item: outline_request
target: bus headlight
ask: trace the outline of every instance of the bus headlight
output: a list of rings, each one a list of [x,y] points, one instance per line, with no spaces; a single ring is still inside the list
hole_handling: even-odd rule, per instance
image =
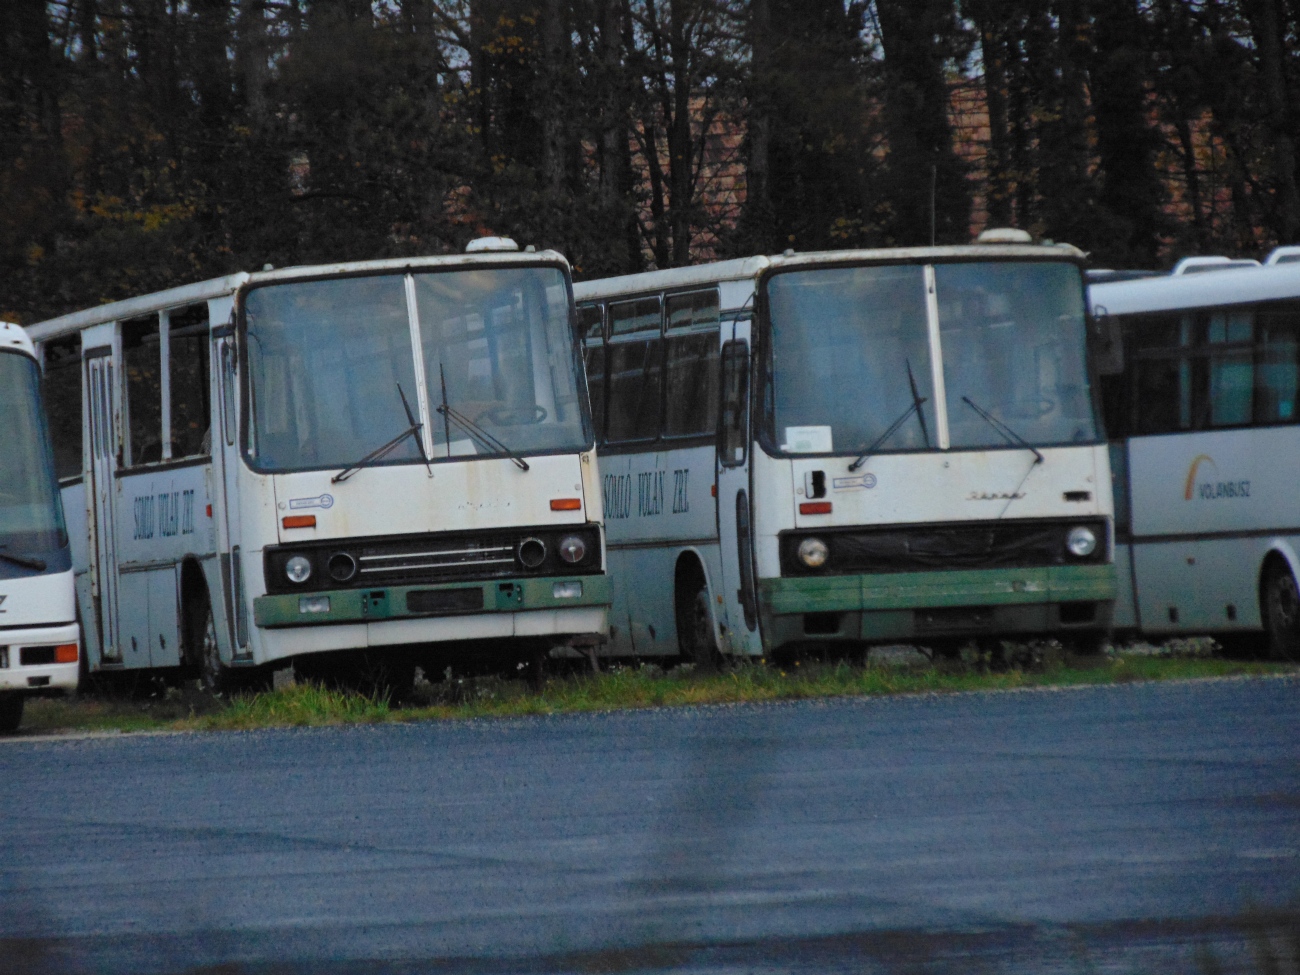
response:
[[[285,575],[292,583],[301,584],[307,581],[312,576],[312,564],[305,556],[297,555],[290,558],[285,565]]]
[[[1067,549],[1076,557],[1085,558],[1093,554],[1097,546],[1097,539],[1095,534],[1089,527],[1078,526],[1071,529],[1067,536]]]
[[[586,554],[586,547],[584,541],[578,536],[573,535],[562,538],[558,550],[563,560],[571,564],[575,564],[582,561]]]
[[[829,549],[825,542],[818,538],[811,537],[803,539],[798,548],[797,553],[800,560],[806,567],[814,569],[819,568],[825,564],[829,556]]]

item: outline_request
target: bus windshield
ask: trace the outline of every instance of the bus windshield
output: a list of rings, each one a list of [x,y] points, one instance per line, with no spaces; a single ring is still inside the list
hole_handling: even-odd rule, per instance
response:
[[[39,366],[32,358],[22,354],[0,351],[0,415],[5,419],[0,425],[0,557],[0,577],[28,569],[50,562],[50,555],[66,548],[67,538],[44,413],[41,407]]]
[[[950,437],[953,448],[975,448],[1005,445],[1009,440],[979,412],[984,410],[1026,441],[1038,445],[1090,442],[1098,439],[1086,365],[1086,330],[1083,287],[1077,266],[1064,262],[984,262],[936,265],[935,276]]]
[[[771,355],[768,400],[775,444],[782,452],[847,454],[938,449],[933,359],[940,353],[951,448],[963,449],[1014,444],[999,423],[1030,444],[1079,443],[1097,439],[1086,366],[1084,301],[1081,274],[1072,263],[1058,261],[953,263],[934,266],[939,344],[933,348],[924,265],[847,266],[777,273],[767,281]]]
[[[919,265],[826,268],[773,275],[767,286],[771,330],[772,390],[776,435],[781,449],[793,452],[858,453],[873,447],[887,451],[926,449],[934,443],[934,400],[923,270]],[[884,442],[877,443],[899,419],[904,419]]]
[[[590,437],[578,385],[577,361],[564,276],[556,267],[455,270],[326,279],[263,286],[250,291],[245,302],[251,396],[250,459],[259,470],[294,470],[351,465],[410,427],[406,406],[418,410],[417,373],[425,385],[434,459],[501,454],[501,446],[515,453],[576,452],[589,444]],[[422,462],[419,440],[410,436],[386,454],[382,463]],[[446,404],[452,417],[467,418],[492,438],[477,436],[438,411]],[[419,357],[412,334],[419,335]]]

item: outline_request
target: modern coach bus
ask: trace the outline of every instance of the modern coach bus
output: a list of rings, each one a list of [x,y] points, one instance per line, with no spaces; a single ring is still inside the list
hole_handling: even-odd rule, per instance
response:
[[[1103,381],[1103,399],[1116,479],[1117,564],[1120,580],[1115,626],[1158,636],[1211,633],[1246,640],[1264,629],[1274,654],[1300,657],[1300,557],[1300,270],[1300,263],[1271,259],[1270,264],[1092,285],[1089,292],[1094,311],[1122,340],[1122,360]]]
[[[949,653],[967,639],[1048,635],[1092,647],[1109,626],[1114,589],[1109,465],[1089,377],[1082,253],[1071,247],[1012,244],[817,253],[752,258],[582,283],[574,286],[598,437],[614,594],[609,653],[687,656],[706,662],[714,652],[758,656],[804,642],[913,642]]]
[[[15,731],[21,722],[26,696],[75,690],[79,676],[79,641],[73,587],[72,559],[41,400],[41,377],[34,346],[19,326],[0,322],[0,731]]]
[[[606,631],[608,597],[596,462],[572,310],[570,267],[556,252],[519,253],[512,242],[490,239],[462,256],[376,261],[242,273],[82,311],[31,328],[44,353],[56,458],[67,508],[87,514],[86,530],[73,535],[79,599],[92,671],[184,666],[216,686],[244,668],[326,651],[368,649],[412,673],[409,650],[428,643],[478,652],[599,643]]]

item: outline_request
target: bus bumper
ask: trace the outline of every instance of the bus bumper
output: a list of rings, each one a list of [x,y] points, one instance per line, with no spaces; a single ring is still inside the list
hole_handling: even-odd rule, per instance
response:
[[[607,575],[567,576],[314,592],[262,596],[254,599],[254,622],[260,629],[261,659],[271,660],[299,653],[390,645],[524,637],[556,637],[558,644],[568,637],[588,637],[599,643],[607,636],[611,586]]]
[[[885,642],[1002,635],[1044,636],[1109,630],[1116,591],[1116,575],[1114,565],[1099,565],[830,576],[810,578],[772,578],[759,580],[759,600],[765,651],[791,643],[812,640]]]
[[[0,632],[0,691],[19,691],[38,694],[54,691],[62,692],[75,690],[78,686],[80,645],[79,629],[76,623],[57,626],[33,626]],[[75,653],[67,648],[75,647]]]

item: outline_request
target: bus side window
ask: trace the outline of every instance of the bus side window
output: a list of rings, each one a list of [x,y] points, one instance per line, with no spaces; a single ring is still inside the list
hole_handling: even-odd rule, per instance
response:
[[[598,443],[603,441],[605,428],[605,349],[603,307],[598,302],[577,305],[578,326],[583,342],[583,352],[595,438]]]
[[[1257,343],[1255,405],[1254,419],[1257,424],[1277,424],[1294,423],[1297,419],[1297,399],[1300,392],[1300,303],[1262,305],[1257,312]]]
[[[719,381],[718,329],[719,323],[719,303],[717,289],[667,296],[666,305],[668,332],[666,343],[666,384],[664,437],[707,436],[716,430]]]
[[[747,343],[742,340],[732,340],[723,345],[721,355],[721,411],[718,442],[719,463],[726,467],[740,466],[745,462],[748,443],[748,390],[749,352]]]
[[[610,340],[607,356],[608,379],[607,438],[610,443],[654,440],[660,436],[663,377],[663,342],[661,330],[661,302],[658,296],[609,304]]]
[[[171,452],[173,459],[208,454],[211,450],[209,427],[211,419],[210,398],[208,316],[206,304],[173,310],[170,315],[169,360],[171,419]]]
[[[156,314],[145,318],[122,322],[121,329],[124,364],[128,439],[126,467],[158,462],[162,459],[162,418],[161,397],[162,379],[159,319]]]
[[[81,345],[79,333],[67,337],[46,342],[43,347],[44,367],[44,401],[50,430],[57,478],[63,479],[82,476],[82,420]]]

